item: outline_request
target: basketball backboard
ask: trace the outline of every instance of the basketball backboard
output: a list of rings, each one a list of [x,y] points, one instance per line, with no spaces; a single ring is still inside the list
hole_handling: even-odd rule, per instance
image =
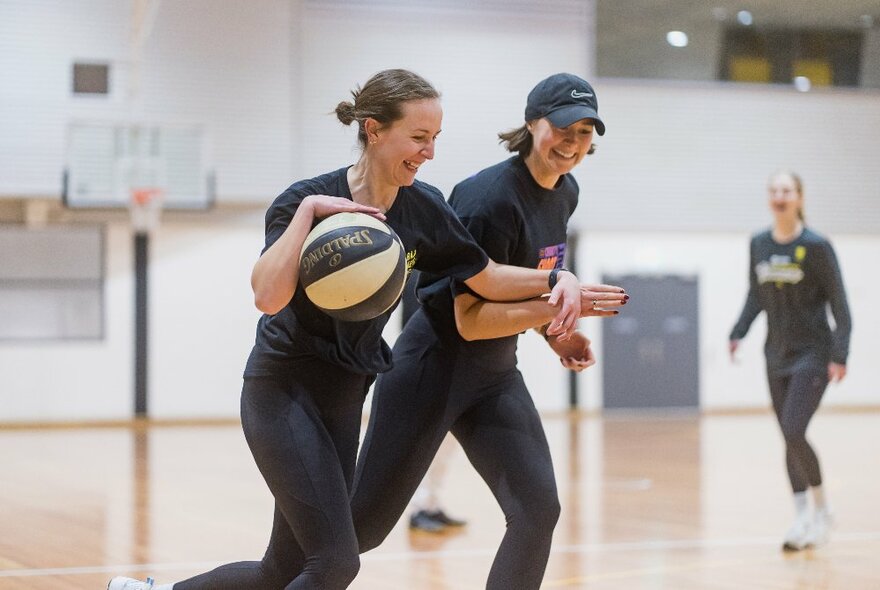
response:
[[[65,206],[72,208],[128,208],[132,197],[132,191],[145,187],[161,189],[163,195],[163,208],[202,210],[211,207],[214,201],[213,177],[208,164],[206,136],[202,127],[195,125],[136,124],[113,122],[75,121],[68,125],[66,164],[64,175],[63,198]]]

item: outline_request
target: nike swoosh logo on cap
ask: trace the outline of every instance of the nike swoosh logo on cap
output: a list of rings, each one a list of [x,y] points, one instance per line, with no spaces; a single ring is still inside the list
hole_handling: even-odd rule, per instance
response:
[[[593,97],[593,93],[583,92],[577,92],[576,90],[572,90],[571,95],[572,98],[577,98],[575,99],[582,98]]]

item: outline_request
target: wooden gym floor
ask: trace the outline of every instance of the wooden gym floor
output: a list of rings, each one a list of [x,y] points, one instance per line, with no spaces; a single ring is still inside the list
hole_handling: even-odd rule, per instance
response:
[[[809,434],[820,454],[838,523],[831,543],[821,549],[786,556],[778,547],[792,514],[779,433],[770,414],[651,417],[548,416],[544,421],[554,456],[563,508],[543,588],[588,588],[594,590],[867,590],[880,588],[880,478],[877,452],[880,412],[819,411]],[[238,425],[135,425],[108,427],[46,428],[0,428],[0,590],[39,589],[103,589],[112,573],[151,574],[160,582],[174,581],[227,561],[260,557],[270,528],[272,503],[247,450]],[[449,512],[470,522],[461,532],[449,535],[411,534],[402,521],[382,547],[366,555],[354,590],[478,590],[482,587],[505,523],[493,499],[459,450],[451,462],[442,495]]]

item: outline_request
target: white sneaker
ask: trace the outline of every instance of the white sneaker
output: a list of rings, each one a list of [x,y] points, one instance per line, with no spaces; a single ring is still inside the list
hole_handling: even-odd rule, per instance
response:
[[[783,547],[783,551],[798,551],[804,549],[807,545],[811,530],[811,522],[809,518],[805,516],[798,516],[786,533],[784,538]]]
[[[146,581],[141,581],[126,577],[113,577],[108,584],[107,590],[151,590],[154,585],[154,580],[148,577]]]
[[[812,547],[818,547],[827,543],[829,539],[831,530],[834,523],[833,515],[826,509],[821,509],[816,511],[806,541],[807,546]]]

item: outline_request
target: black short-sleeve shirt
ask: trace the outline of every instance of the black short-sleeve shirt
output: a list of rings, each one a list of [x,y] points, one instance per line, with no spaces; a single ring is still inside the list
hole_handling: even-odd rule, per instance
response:
[[[563,175],[553,189],[542,188],[533,178],[521,156],[517,155],[481,171],[458,184],[451,193],[449,203],[470,233],[491,259],[499,263],[537,269],[561,268],[564,262],[568,220],[577,206],[579,187],[571,174]],[[444,277],[431,276],[422,273],[418,294],[434,324],[438,326],[454,326],[453,297],[469,290],[462,282]],[[500,362],[515,363],[516,335],[467,344],[480,348],[480,354],[493,355]]]
[[[275,315],[265,315],[258,321],[256,340],[245,370],[245,376],[283,375],[289,369],[290,361],[314,357],[333,363],[348,371],[369,375],[391,369],[391,351],[380,335],[394,308],[371,320],[359,322],[347,322],[334,319],[314,306],[299,284],[290,303]],[[488,263],[488,258],[459,221],[438,189],[417,180],[413,185],[400,188],[396,199],[386,214],[386,221],[400,237],[407,255],[407,268],[465,280],[480,272]],[[311,179],[295,183],[277,197],[266,213],[266,239],[263,253],[284,233],[302,200],[308,195],[323,194],[351,199],[346,167]]]

